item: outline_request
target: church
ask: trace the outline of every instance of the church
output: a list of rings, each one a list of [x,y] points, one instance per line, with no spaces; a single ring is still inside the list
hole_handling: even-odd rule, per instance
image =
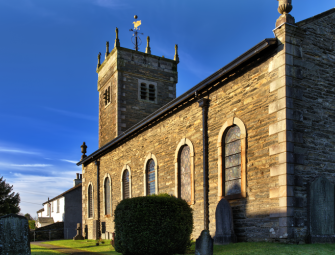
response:
[[[204,218],[208,218],[208,228],[213,238],[216,231],[216,207],[222,198],[227,199],[232,209],[234,231],[238,242],[260,241],[294,243],[335,242],[334,194],[335,172],[335,8],[298,22],[289,14],[292,9],[292,0],[279,0],[279,17],[274,23],[274,38],[260,39],[259,43],[231,62],[180,96],[176,97],[178,77],[177,67],[179,62],[178,49],[176,44],[174,60],[151,54],[149,37],[145,52],[121,47],[117,29],[114,47],[109,53],[108,44],[104,61],[100,63],[100,53],[98,58],[99,128],[99,149],[86,156],[86,144],[82,145],[82,159],[76,164],[82,166],[82,224],[86,238],[95,239],[101,237],[109,240],[114,230],[113,213],[118,203],[123,199],[154,194],[167,193],[186,200],[193,210],[194,226],[192,237],[196,240],[204,228]]]

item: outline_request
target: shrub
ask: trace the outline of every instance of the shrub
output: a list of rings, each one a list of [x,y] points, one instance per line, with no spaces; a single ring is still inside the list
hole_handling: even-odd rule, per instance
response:
[[[29,229],[35,229],[35,220],[28,220]]]
[[[178,253],[182,255],[190,245],[190,239],[193,228],[193,211],[186,201],[166,194],[155,195],[122,200],[116,207],[114,220],[115,224],[115,250],[124,255],[170,255]]]

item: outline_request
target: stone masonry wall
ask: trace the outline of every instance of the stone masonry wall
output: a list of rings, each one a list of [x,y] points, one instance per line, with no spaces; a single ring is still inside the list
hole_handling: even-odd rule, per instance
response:
[[[236,234],[239,241],[263,241],[270,240],[271,229],[279,228],[279,217],[269,217],[279,209],[279,198],[270,198],[270,190],[279,186],[279,179],[270,175],[271,166],[278,164],[278,155],[269,155],[269,148],[278,142],[278,134],[269,135],[269,126],[277,122],[276,114],[269,114],[269,105],[278,99],[277,91],[270,91],[270,84],[279,77],[278,69],[272,70],[270,64],[277,53],[277,49],[265,51],[259,56],[233,73],[231,73],[209,89],[206,93],[210,100],[208,123],[209,149],[209,199],[210,233],[213,237],[215,233],[215,211],[218,201],[218,156],[217,143],[220,130],[223,124],[232,117],[236,117],[242,120],[246,127],[247,135],[247,146],[246,150],[247,160],[247,197],[229,201],[232,207]],[[203,216],[202,129],[202,110],[198,105],[197,100],[193,99],[165,117],[121,144],[100,158],[100,176],[102,177],[109,173],[112,180],[112,205],[113,211],[121,198],[121,171],[127,164],[131,170],[131,197],[144,196],[143,170],[145,159],[150,152],[157,158],[158,166],[158,192],[175,194],[175,171],[174,164],[176,148],[182,138],[188,138],[194,146],[195,184],[195,203],[191,206],[194,210],[194,225],[193,238],[197,238],[203,227]],[[83,226],[88,225],[90,239],[92,228],[92,220],[87,218],[87,189],[89,182],[93,183],[95,204],[97,199],[96,184],[96,166],[93,161],[83,168]],[[102,215],[104,203],[100,203],[101,221],[106,221],[106,230],[113,233],[113,216],[108,218]],[[101,177],[100,182],[100,199],[102,199],[103,189],[103,181]],[[97,219],[97,208],[94,207],[94,218]]]
[[[296,206],[294,214],[295,223],[294,234],[296,239],[300,242],[305,242],[308,232],[308,212],[307,208],[308,200],[307,198],[308,186],[316,177],[322,175],[329,179],[331,183],[335,184],[335,72],[335,10],[334,9],[299,23],[298,24],[303,34],[302,42],[300,47],[301,57],[294,57],[294,67],[297,71],[297,78],[293,85],[294,89],[301,91],[301,98],[293,100],[294,108],[301,112],[301,118],[294,120],[294,131],[300,134],[300,138],[295,140],[294,149],[294,153],[303,155],[303,165],[295,165],[295,174],[297,177],[296,185],[294,191],[296,199]]]
[[[101,147],[155,111],[169,102],[176,97],[176,84],[178,79],[177,72],[177,63],[173,60],[167,59],[144,53],[119,47],[113,49],[109,55],[98,70],[99,112],[100,112],[99,121],[99,146]],[[145,81],[148,84],[156,84],[157,96],[155,102],[139,99],[139,80]],[[111,97],[111,102],[106,108],[104,103],[103,96],[104,90],[110,85],[112,86]]]

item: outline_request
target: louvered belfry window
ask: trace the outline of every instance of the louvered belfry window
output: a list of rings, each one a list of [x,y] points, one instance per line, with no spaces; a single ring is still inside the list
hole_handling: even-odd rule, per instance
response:
[[[140,90],[141,99],[146,100],[147,98],[147,88],[145,83],[141,83],[141,92]]]
[[[156,94],[155,90],[155,86],[153,85],[149,85],[149,100],[151,101],[155,101]]]
[[[179,162],[179,184],[180,182],[179,189],[179,197],[187,201],[187,202],[191,202],[191,172],[190,151],[190,147],[186,145],[184,146],[183,146],[180,153]]]
[[[106,215],[110,215],[111,213],[110,202],[111,198],[110,189],[110,181],[108,177],[107,179],[106,177],[104,186],[105,194],[105,213]]]
[[[239,194],[241,193],[241,142],[240,138],[241,134],[239,126],[233,126],[228,129],[225,138],[225,148],[224,146],[225,154],[225,176],[224,174],[225,180],[225,196]]]
[[[89,185],[88,192],[88,217],[91,218],[93,217],[93,196],[92,185]]]
[[[148,195],[155,194],[155,163],[152,159],[148,161],[147,166],[146,173],[147,171],[147,193]]]
[[[128,170],[125,170],[123,174],[123,197],[124,199],[129,198],[129,174]]]

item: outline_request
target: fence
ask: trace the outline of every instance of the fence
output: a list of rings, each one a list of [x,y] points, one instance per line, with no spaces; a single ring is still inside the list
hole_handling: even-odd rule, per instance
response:
[[[56,229],[40,230],[36,229],[38,230],[31,230],[30,233],[30,240],[39,241],[47,240],[60,239],[64,239],[64,229]]]

